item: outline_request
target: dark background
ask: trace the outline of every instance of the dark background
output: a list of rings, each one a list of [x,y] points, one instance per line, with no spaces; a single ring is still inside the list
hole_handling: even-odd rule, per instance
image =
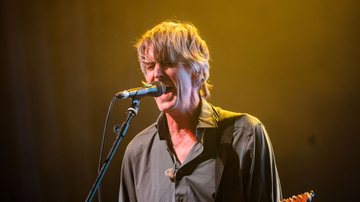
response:
[[[203,38],[207,41],[211,54],[211,80],[215,87],[210,102],[230,110],[249,113],[256,116],[265,124],[271,138],[276,155],[284,196],[289,196],[311,190],[317,194],[314,201],[355,201],[358,189],[359,175],[359,115],[360,17],[359,1],[353,0],[288,1],[284,0],[248,2],[235,0],[227,1],[127,1],[63,0],[39,1],[3,0],[0,5],[1,89],[2,112],[1,127],[2,142],[1,151],[1,194],[1,201],[84,201],[96,176],[102,129],[106,112],[112,95],[118,91],[141,85],[142,78],[133,44],[143,32],[166,19],[178,19],[192,22],[198,27]],[[121,159],[125,147],[135,134],[154,121],[159,113],[152,98],[143,98],[140,111],[112,162],[103,182],[104,201],[117,201]],[[130,100],[116,102],[110,121],[109,129],[115,124],[123,122]],[[114,139],[114,135],[108,129],[107,150]]]

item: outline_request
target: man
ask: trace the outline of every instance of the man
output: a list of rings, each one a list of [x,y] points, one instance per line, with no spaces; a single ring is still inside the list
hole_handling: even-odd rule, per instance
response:
[[[281,190],[272,147],[269,139],[263,126],[259,120],[247,114],[229,112],[213,106],[206,101],[210,94],[208,81],[209,75],[209,53],[206,43],[200,37],[196,28],[192,24],[176,22],[163,22],[146,32],[141,38],[136,45],[141,68],[148,83],[159,81],[172,90],[154,99],[161,113],[157,121],[137,135],[129,144],[125,152],[122,166],[119,201],[249,201],[279,201],[281,197]]]

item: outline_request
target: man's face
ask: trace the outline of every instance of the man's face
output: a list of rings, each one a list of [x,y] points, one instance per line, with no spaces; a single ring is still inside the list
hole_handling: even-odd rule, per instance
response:
[[[153,50],[152,47],[149,47],[145,56],[145,58],[142,62],[144,66],[144,72],[145,78],[147,83],[151,83],[155,81],[161,81],[167,87],[171,87],[171,91],[161,96],[154,98],[160,111],[167,113],[180,113],[194,108],[193,104],[199,99],[198,94],[198,90],[194,87],[194,83],[192,79],[191,69],[182,64],[178,64],[173,66],[167,67],[163,66],[158,62],[154,60]]]

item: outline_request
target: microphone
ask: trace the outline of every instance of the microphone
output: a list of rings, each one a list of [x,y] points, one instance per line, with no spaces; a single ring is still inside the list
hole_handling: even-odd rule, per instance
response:
[[[159,81],[155,81],[155,82],[147,84],[146,84],[142,87],[134,88],[122,91],[115,94],[115,97],[118,98],[122,99],[131,98],[141,98],[145,96],[149,96],[156,97],[163,95],[165,93],[170,91],[171,87],[166,87],[163,83]]]

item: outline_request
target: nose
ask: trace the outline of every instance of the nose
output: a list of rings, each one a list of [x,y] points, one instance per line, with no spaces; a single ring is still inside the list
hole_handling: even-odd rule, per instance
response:
[[[155,67],[154,68],[154,78],[155,80],[159,80],[163,78],[164,74],[164,70],[159,63],[156,63]]]

